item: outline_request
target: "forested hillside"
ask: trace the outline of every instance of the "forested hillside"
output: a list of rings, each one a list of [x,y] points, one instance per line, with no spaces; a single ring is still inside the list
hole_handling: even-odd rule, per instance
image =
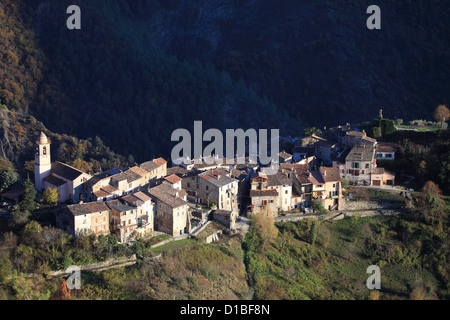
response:
[[[373,118],[381,106],[387,117],[408,119],[429,118],[436,104],[448,103],[448,85],[450,81],[450,18],[447,1],[411,1],[405,2],[379,1],[382,12],[382,30],[369,31],[366,27],[368,1],[312,1],[290,0],[276,2],[267,0],[167,1],[108,1],[4,0],[0,6],[0,48],[4,73],[0,77],[0,100],[7,108],[31,114],[55,132],[72,134],[82,138],[99,136],[117,152],[126,155],[133,154],[139,162],[160,155],[167,156],[171,148],[170,135],[175,128],[192,128],[193,120],[204,120],[204,128],[280,128],[283,134],[296,134],[306,125],[322,126],[350,122],[360,122]],[[66,7],[73,3],[82,8],[82,30],[67,30],[66,25]]]

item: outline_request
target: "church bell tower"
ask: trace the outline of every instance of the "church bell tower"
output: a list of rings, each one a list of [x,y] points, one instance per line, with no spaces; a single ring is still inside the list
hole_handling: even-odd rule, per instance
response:
[[[36,154],[35,155],[35,188],[39,191],[43,191],[44,184],[43,179],[50,175],[51,171],[50,146],[51,142],[42,131],[40,137],[36,144],[38,145]]]

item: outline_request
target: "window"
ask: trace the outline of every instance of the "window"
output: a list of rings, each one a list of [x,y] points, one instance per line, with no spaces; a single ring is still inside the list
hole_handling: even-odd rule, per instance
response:
[[[209,186],[206,186],[206,190],[209,190]]]
[[[190,188],[190,183],[187,183],[187,188]]]
[[[288,190],[285,190],[285,194],[288,194]]]
[[[385,154],[385,157],[388,158],[392,158],[392,154]]]
[[[366,163],[365,168],[368,169],[369,169],[369,163]]]

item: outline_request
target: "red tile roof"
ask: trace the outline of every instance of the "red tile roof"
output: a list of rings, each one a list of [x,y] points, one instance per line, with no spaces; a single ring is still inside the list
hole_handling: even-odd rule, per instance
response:
[[[170,175],[170,176],[163,178],[167,181],[173,184],[175,184],[183,180],[183,179],[178,176],[174,174]]]
[[[152,161],[159,166],[161,166],[168,163],[167,162],[167,161],[162,158],[159,158]]]

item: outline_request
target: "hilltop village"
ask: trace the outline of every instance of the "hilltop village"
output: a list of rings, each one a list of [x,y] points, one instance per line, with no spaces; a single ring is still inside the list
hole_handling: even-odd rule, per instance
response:
[[[279,171],[273,175],[262,174],[260,165],[251,163],[239,164],[235,161],[207,161],[203,160],[168,168],[168,162],[162,157],[136,165],[125,170],[112,170],[96,174],[92,176],[64,163],[51,161],[50,154],[51,142],[43,132],[36,142],[37,150],[35,157],[35,188],[40,192],[52,187],[58,191],[60,204],[56,210],[56,226],[75,236],[88,233],[99,234],[115,234],[119,242],[125,243],[160,232],[173,236],[182,236],[190,233],[212,219],[219,221],[233,232],[238,217],[247,217],[259,213],[271,213],[274,217],[288,213],[304,214],[313,213],[314,202],[327,211],[342,210],[343,194],[342,179],[346,179],[350,185],[373,186],[394,186],[395,174],[377,166],[377,159],[395,159],[396,145],[376,141],[358,128],[347,125],[328,129],[321,135],[313,134],[287,141],[293,145],[292,154],[283,151],[279,153]]]

